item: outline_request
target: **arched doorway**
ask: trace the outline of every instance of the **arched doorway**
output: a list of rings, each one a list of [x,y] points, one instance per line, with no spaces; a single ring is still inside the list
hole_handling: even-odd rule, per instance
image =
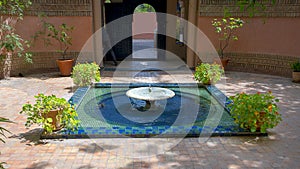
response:
[[[149,4],[140,4],[135,8],[133,16],[132,29],[132,52],[133,50],[132,58],[135,59],[157,59],[157,50],[155,49],[157,46],[157,21],[155,9]],[[138,53],[136,52],[143,49],[143,53],[139,52]]]
[[[105,3],[104,8],[105,6],[105,20],[104,18],[106,24],[124,16],[133,14],[137,6],[141,4],[149,4],[154,8],[156,12],[166,13],[167,9],[167,0],[124,0],[122,1],[111,1],[111,3]],[[122,60],[132,55],[133,51],[132,46],[133,37],[128,37],[117,44],[112,48],[116,55],[117,60]],[[166,37],[164,34],[166,28],[165,27],[166,18],[161,17],[156,19],[157,21],[157,30],[162,33],[157,35],[157,48],[164,50],[166,49]],[[114,36],[118,36],[121,34],[128,34],[132,35],[132,27],[133,17],[129,23],[122,23],[122,25],[117,25],[107,30],[108,33],[111,38],[114,38]],[[156,59],[163,60],[164,58],[164,54],[158,54]],[[105,56],[109,61],[111,58],[110,56]]]

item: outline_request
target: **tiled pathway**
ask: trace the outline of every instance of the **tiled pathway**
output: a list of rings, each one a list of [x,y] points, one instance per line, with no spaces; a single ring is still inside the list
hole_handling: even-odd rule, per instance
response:
[[[24,128],[25,116],[17,114],[25,102],[34,100],[33,96],[38,93],[55,94],[58,96],[68,98],[72,95],[72,80],[68,77],[58,77],[56,73],[50,74],[32,76],[24,78],[14,78],[0,81],[0,116],[6,117],[14,121],[14,124],[5,124],[3,125],[13,133],[8,135],[5,144],[0,143],[0,161],[7,161],[6,167],[14,169],[21,168],[33,168],[37,169],[52,168],[76,168],[80,169],[89,168],[109,168],[113,169],[118,168],[170,168],[174,169],[209,168],[287,168],[299,168],[300,164],[300,130],[300,115],[300,84],[291,83],[291,79],[273,76],[231,72],[226,72],[226,84],[219,84],[218,87],[229,95],[239,92],[254,92],[258,91],[262,92],[272,90],[275,96],[281,100],[279,104],[283,117],[283,121],[277,128],[270,130],[269,137],[216,137],[210,138],[206,143],[200,142],[198,138],[186,138],[170,150],[158,155],[141,158],[131,158],[129,152],[139,151],[142,145],[133,145],[124,148],[124,151],[112,151],[119,148],[109,144],[108,140],[105,145],[98,145],[94,141],[89,139],[79,140],[38,140],[38,134],[40,130],[34,126],[29,129]],[[165,74],[153,73],[146,73],[147,78],[137,76],[134,80],[139,81],[147,81],[150,77],[151,82],[161,81],[166,82],[172,82],[173,78]],[[179,72],[174,75],[187,82],[192,81],[192,75],[180,74]],[[111,72],[103,72],[102,77],[102,82],[108,82],[113,80],[110,76]],[[144,149],[151,151],[156,148],[152,146]],[[128,140],[121,140],[115,139],[115,141],[124,142]]]

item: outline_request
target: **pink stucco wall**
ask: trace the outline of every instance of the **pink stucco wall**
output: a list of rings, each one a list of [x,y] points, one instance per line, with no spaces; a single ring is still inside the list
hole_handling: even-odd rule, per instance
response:
[[[71,16],[73,17],[48,17],[47,22],[52,23],[56,25],[61,25],[59,24],[65,23],[70,26],[74,26],[74,29],[71,35],[73,39],[72,41],[72,45],[69,50],[70,51],[80,51],[83,46],[88,39],[92,34],[92,17],[81,17],[75,16],[77,17]],[[19,22],[17,26],[16,27],[17,30],[21,30],[22,31],[18,32],[23,38],[29,40],[37,31],[41,29],[42,25],[39,18],[35,16],[25,16],[23,21]],[[46,51],[48,52],[53,51],[55,52],[58,48],[58,46],[54,41],[53,46],[45,46],[43,42],[44,41],[39,40],[34,43],[34,44],[30,49],[30,51],[37,52],[42,52]]]
[[[244,27],[237,31],[240,40],[232,42],[225,52],[255,53],[272,54],[286,56],[291,56],[300,57],[300,18],[268,18],[264,20],[263,18],[241,18],[247,22]],[[198,23],[198,27],[205,33],[215,46],[218,50],[218,39],[211,24],[213,17],[199,17]]]
[[[134,36],[132,37],[135,39],[154,39],[154,30],[157,28],[156,13],[137,13],[133,15],[132,31]],[[139,34],[143,32],[150,32],[152,33],[143,34]]]

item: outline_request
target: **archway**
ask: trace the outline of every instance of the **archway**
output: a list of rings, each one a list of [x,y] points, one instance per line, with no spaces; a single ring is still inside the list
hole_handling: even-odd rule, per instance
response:
[[[132,29],[132,52],[133,50],[132,58],[135,59],[157,59],[157,50],[155,49],[157,46],[157,23],[156,12],[154,8],[154,7],[149,4],[144,3],[139,5],[135,8],[133,16]],[[140,50],[143,50],[143,52],[136,52]]]
[[[126,0],[120,1],[111,1],[111,3],[105,3],[104,6],[105,10],[104,11],[104,15],[105,25],[115,20],[128,15],[132,15],[135,11],[136,7],[142,4],[149,4],[154,8],[156,12],[162,13],[166,13],[167,9],[167,0]],[[120,42],[111,48],[116,53],[116,59],[120,61],[132,55],[133,52],[132,47],[132,43],[133,37],[128,37]],[[116,26],[106,31],[111,39],[114,39],[123,34],[128,34],[128,33],[132,35],[132,26],[133,18],[130,18],[131,20]],[[157,48],[164,50],[166,49],[166,37],[164,34],[166,29],[165,26],[166,21],[164,17],[157,17],[156,19],[158,32],[162,33],[157,35]],[[164,60],[164,53],[160,53],[156,55],[158,60]],[[108,55],[106,56],[107,60],[111,60],[112,57]]]

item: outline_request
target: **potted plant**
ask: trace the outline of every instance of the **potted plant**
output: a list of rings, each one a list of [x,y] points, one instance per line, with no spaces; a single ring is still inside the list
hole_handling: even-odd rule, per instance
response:
[[[219,50],[218,50],[220,57],[221,62],[224,67],[226,66],[229,60],[229,59],[224,57],[224,52],[225,50],[229,45],[232,40],[235,41],[239,40],[238,39],[236,32],[237,29],[243,27],[244,21],[239,18],[223,18],[221,19],[213,19],[212,24],[212,25],[215,29],[215,31],[218,35],[219,45]]]
[[[74,106],[70,105],[64,98],[59,98],[54,95],[51,95],[47,96],[43,94],[39,94],[35,96],[36,100],[35,104],[30,104],[28,103],[23,105],[22,109],[21,114],[26,114],[27,116],[27,120],[25,124],[28,128],[29,127],[33,124],[43,125],[42,126],[44,130],[44,133],[48,133],[48,134],[61,129],[61,128],[65,128],[69,130],[74,130],[78,127],[79,123],[77,111],[76,113]]]
[[[62,58],[57,60],[56,61],[57,64],[59,68],[60,72],[62,76],[70,76],[71,74],[72,69],[74,61],[75,60],[66,57],[68,49],[72,44],[72,38],[69,34],[74,30],[74,26],[69,26],[65,23],[63,23],[59,25],[55,25],[46,21],[45,20],[45,16],[41,15],[43,16],[39,16],[43,25],[43,29],[40,31],[36,32],[36,33],[33,38],[35,40],[42,35],[42,39],[43,39],[46,46],[50,45],[54,45],[53,40],[58,44],[59,44],[59,49],[56,51],[60,53]]]
[[[292,76],[293,82],[300,82],[300,61],[293,63],[292,65],[293,73],[292,71]]]
[[[218,64],[214,63],[215,64],[202,63],[201,64],[197,66],[195,71],[194,76],[195,80],[206,85],[210,84],[214,84],[221,79],[221,77],[224,73],[224,71],[222,67]]]
[[[84,64],[78,64],[74,66],[72,73],[73,82],[78,86],[87,86],[91,84],[93,82],[99,82],[100,80],[100,66],[95,63],[86,63]]]
[[[60,46],[60,49],[57,51],[61,53],[62,57],[62,59],[56,60],[58,66],[62,76],[70,76],[71,74],[72,68],[74,61],[73,59],[67,59],[66,56],[67,51],[72,44],[72,38],[73,37],[69,36],[71,31],[75,28],[72,26],[68,26],[64,23],[63,23],[57,27],[50,23],[47,23],[46,25],[49,32],[48,32],[47,36],[50,37],[58,42]]]
[[[271,92],[263,93],[250,94],[242,93],[234,95],[229,98],[233,101],[226,106],[230,109],[230,113],[235,120],[235,122],[243,128],[248,129],[252,132],[261,131],[259,132],[266,133],[267,128],[272,128],[278,125],[281,120],[281,114],[278,113],[279,109],[276,103],[280,101],[274,97]]]

